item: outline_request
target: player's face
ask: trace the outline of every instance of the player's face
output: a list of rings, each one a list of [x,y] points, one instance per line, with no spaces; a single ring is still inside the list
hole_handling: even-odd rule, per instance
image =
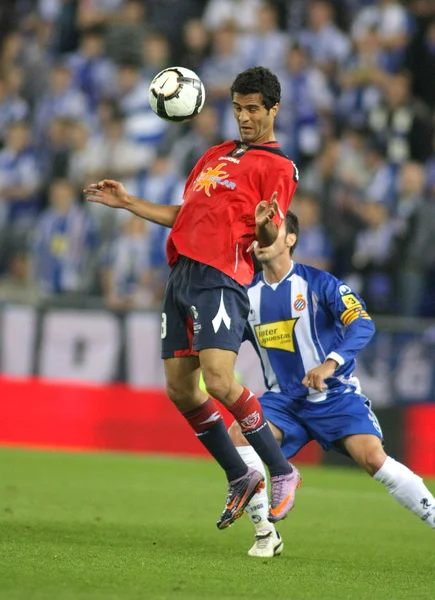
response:
[[[241,141],[250,144],[260,144],[274,140],[273,125],[278,108],[277,104],[268,111],[264,105],[263,99],[260,93],[242,95],[242,94],[235,93],[233,97],[233,103],[234,113],[239,129]]]
[[[290,248],[294,243],[293,234],[286,234],[285,227],[285,222],[283,222],[279,230],[277,238],[271,246],[261,248],[257,247],[255,250],[256,257],[261,264],[270,264],[282,257],[289,258],[289,252]]]

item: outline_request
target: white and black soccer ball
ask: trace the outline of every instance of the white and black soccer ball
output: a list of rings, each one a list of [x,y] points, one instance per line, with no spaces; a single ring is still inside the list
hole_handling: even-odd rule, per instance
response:
[[[205,89],[198,75],[192,71],[183,67],[170,67],[162,71],[155,76],[150,85],[149,92],[149,100],[152,110],[162,119],[175,122],[184,122],[189,120],[196,116],[201,110],[205,101]]]

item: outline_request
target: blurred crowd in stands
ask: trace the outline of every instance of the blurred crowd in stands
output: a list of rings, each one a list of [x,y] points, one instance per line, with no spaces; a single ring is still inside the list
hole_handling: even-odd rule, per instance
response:
[[[435,317],[435,2],[428,0],[272,0],[11,0],[0,5],[0,300],[40,302],[53,297],[78,301],[98,296],[114,310],[159,307],[167,274],[165,258],[166,231],[127,213],[84,203],[82,188],[104,177],[121,180],[130,193],[160,203],[181,203],[185,178],[201,154],[212,145],[237,136],[228,89],[237,73],[253,65],[267,66],[281,78],[282,100],[276,126],[278,140],[300,170],[299,190],[292,206],[300,218],[301,234],[295,260],[329,270],[344,279],[363,295],[371,312]],[[207,100],[202,113],[189,124],[171,124],[157,118],[148,105],[148,87],[153,76],[163,68],[177,64],[195,70],[206,84]]]

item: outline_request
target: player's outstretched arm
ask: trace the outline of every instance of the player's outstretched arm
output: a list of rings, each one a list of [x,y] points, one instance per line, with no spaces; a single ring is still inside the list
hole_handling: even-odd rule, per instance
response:
[[[275,215],[279,210],[279,206],[277,200],[277,192],[274,192],[271,197],[270,201],[263,200],[257,205],[255,213],[256,229],[256,237],[261,247],[266,247],[272,245],[276,239],[278,234],[278,227],[272,220]]]
[[[105,179],[88,187],[84,191],[87,200],[91,202],[98,203],[114,208],[122,208],[129,211],[138,216],[154,223],[168,227],[173,226],[180,210],[181,206],[155,204],[129,195],[121,183],[113,180],[109,180]]]

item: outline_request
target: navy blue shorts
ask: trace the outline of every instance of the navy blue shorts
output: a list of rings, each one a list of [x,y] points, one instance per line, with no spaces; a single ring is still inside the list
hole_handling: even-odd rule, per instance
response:
[[[265,418],[276,426],[283,434],[281,448],[287,460],[293,456],[307,443],[312,440],[316,440],[325,451],[333,449],[347,455],[346,451],[338,442],[344,437],[355,434],[372,434],[383,440],[382,431],[376,416],[371,409],[370,401],[364,396],[355,392],[348,392],[320,402],[312,402],[307,400],[295,401],[285,394],[279,393],[266,392],[259,400],[262,406]]]
[[[238,353],[241,344],[249,310],[249,299],[245,288],[230,277],[215,268],[185,257],[181,256],[171,270],[163,302],[162,325],[162,359],[194,355],[203,349],[214,348],[229,350]]]

